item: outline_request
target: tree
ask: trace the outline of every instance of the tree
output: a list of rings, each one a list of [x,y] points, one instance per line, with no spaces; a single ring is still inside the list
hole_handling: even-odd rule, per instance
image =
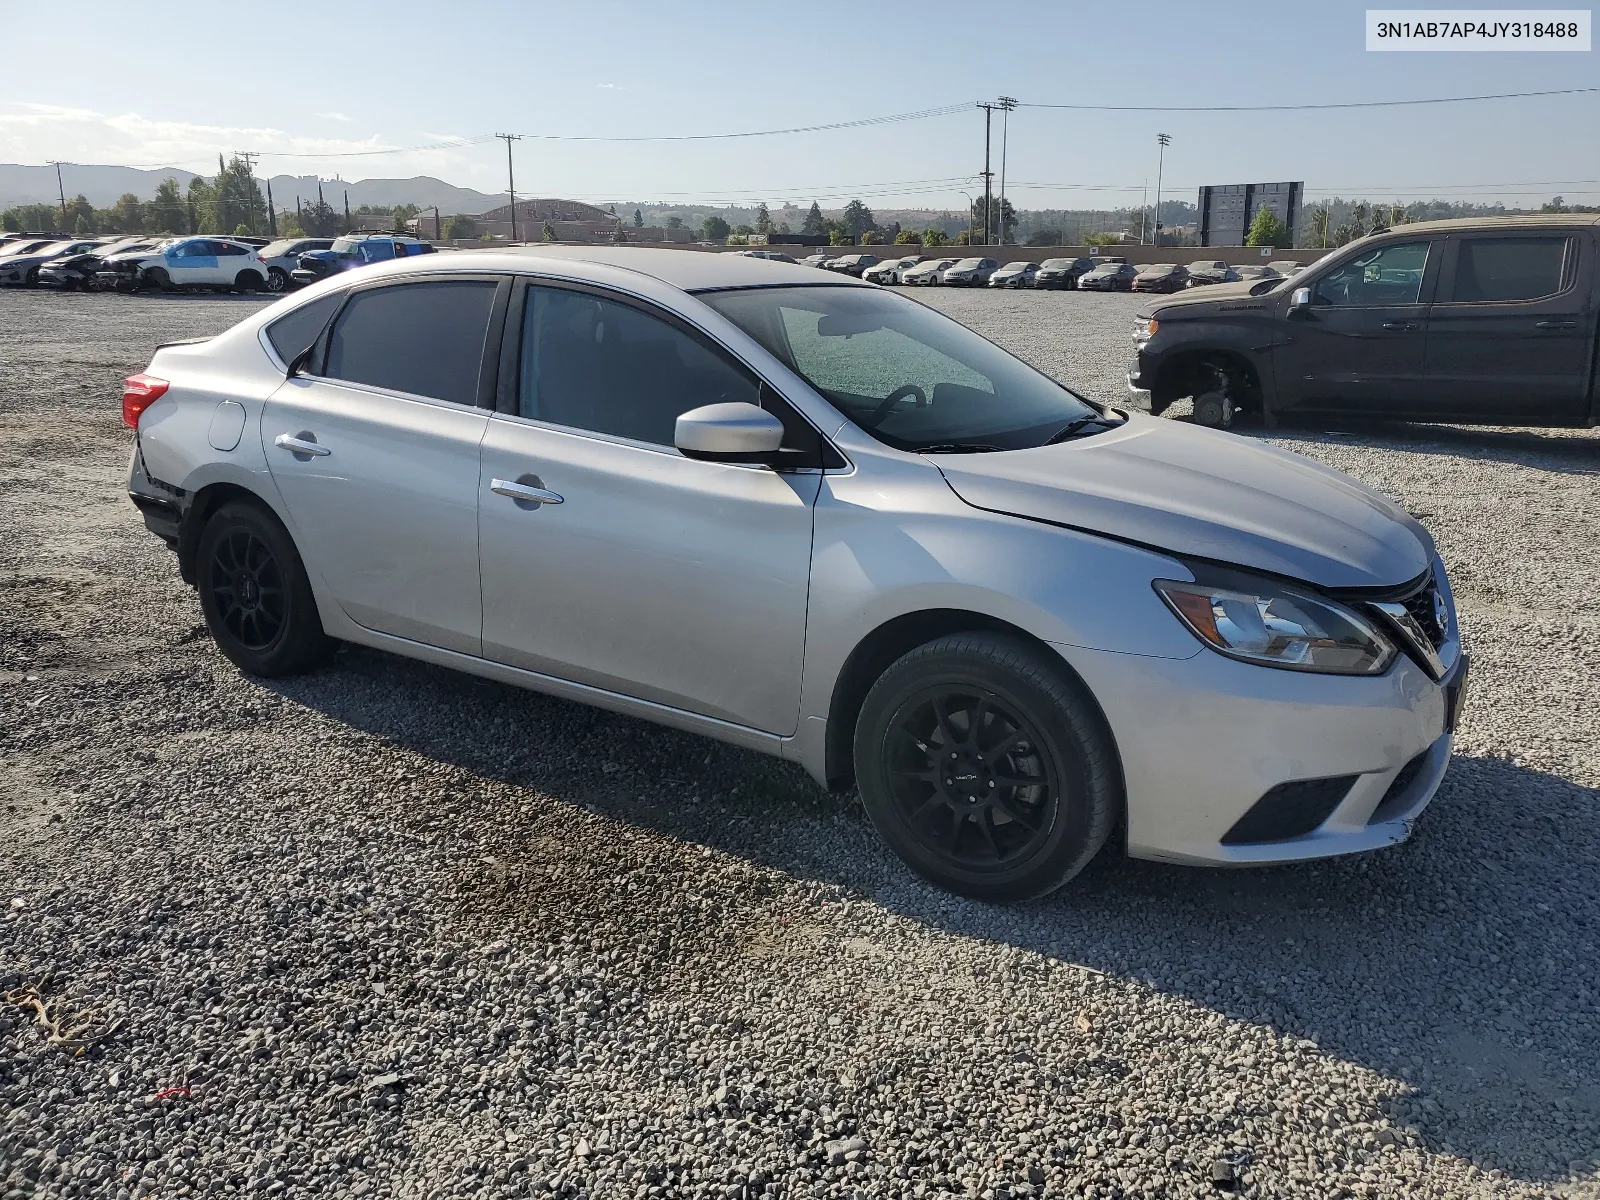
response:
[[[166,177],[157,187],[154,198],[147,207],[145,218],[147,228],[153,232],[175,234],[187,232],[189,228],[181,191],[175,177]]]
[[[445,220],[443,228],[445,237],[451,239],[469,239],[476,235],[477,227],[472,218],[465,215],[457,214],[449,217]]]
[[[898,245],[918,245],[922,244],[922,235],[907,229],[903,229],[895,236],[893,244]]]
[[[727,239],[731,231],[729,223],[719,216],[713,214],[705,218],[701,227],[702,236],[706,241],[721,242]]]
[[[828,233],[827,226],[823,217],[818,203],[814,201],[809,210],[802,226],[802,234],[814,236],[819,236]]]
[[[922,245],[929,248],[942,246],[947,244],[947,237],[942,229],[935,227],[928,227],[922,231],[921,238]]]
[[[419,206],[408,204],[402,204],[394,207],[390,213],[391,228],[397,231],[406,229],[409,221],[420,214],[421,210]]]
[[[188,232],[197,234],[221,232],[215,222],[215,189],[211,182],[197,175],[188,185],[186,199]]]
[[[73,227],[73,232],[75,236],[82,237],[93,233],[92,222],[85,216],[80,214],[77,217]]]
[[[309,236],[323,238],[332,237],[343,231],[343,222],[340,213],[325,200],[319,183],[317,200],[314,204],[304,205],[301,209],[301,224]]]
[[[732,234],[742,235],[746,237],[757,232],[755,228],[748,224],[739,224],[732,227]]]
[[[853,244],[851,240],[840,224],[830,223],[828,230],[829,246],[841,246]]]
[[[1017,215],[1014,207],[1008,199],[993,197],[991,203],[988,230],[989,237],[998,237],[1002,244],[1009,238],[1017,223]],[[984,200],[979,199],[972,202],[972,227],[975,237],[982,237],[985,229],[984,208]]]
[[[666,228],[670,230],[676,230],[684,228],[684,223],[681,217],[675,215],[668,218],[666,224]]]
[[[144,218],[143,206],[135,194],[125,192],[107,213],[108,222],[115,231],[127,233],[143,232]]]
[[[1249,246],[1274,247],[1284,245],[1288,239],[1288,232],[1286,226],[1271,208],[1264,206],[1258,209],[1246,235],[1245,244]]]
[[[755,231],[762,234],[769,234],[773,232],[773,224],[768,207],[764,202],[760,202],[756,210]]]
[[[219,172],[214,182],[215,198],[214,228],[216,232],[231,230],[242,224],[253,233],[257,221],[265,217],[266,207],[264,197],[254,179],[249,162],[237,155],[225,165],[219,153]]]
[[[552,243],[558,240],[556,231],[547,219],[542,225],[541,234],[541,241],[548,243]]]
[[[878,234],[873,230],[870,229],[863,232],[857,240],[858,244],[865,245],[881,244],[879,241]]]
[[[612,235],[612,241],[616,243],[625,243],[629,238],[622,222],[619,218],[615,223]]]
[[[841,222],[845,231],[853,238],[858,238],[864,233],[874,228],[876,224],[872,211],[859,199],[851,199],[844,208],[841,217]]]
[[[635,228],[641,228],[645,225],[640,208],[635,208],[633,215],[633,224]]]

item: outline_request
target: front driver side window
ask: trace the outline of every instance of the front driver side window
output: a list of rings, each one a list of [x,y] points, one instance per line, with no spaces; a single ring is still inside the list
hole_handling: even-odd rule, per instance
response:
[[[520,416],[577,429],[672,447],[677,416],[704,405],[737,401],[760,404],[758,384],[716,352],[666,322],[630,306],[582,292],[530,286],[525,305],[518,412]]]
[[[1431,244],[1428,240],[1410,243],[1392,243],[1363,253],[1326,275],[1316,285],[1312,302],[1317,305],[1343,307],[1383,307],[1418,304]]]

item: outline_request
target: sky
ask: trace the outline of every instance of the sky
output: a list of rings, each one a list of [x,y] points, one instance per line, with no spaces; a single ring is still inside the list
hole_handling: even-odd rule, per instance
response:
[[[595,201],[958,208],[982,185],[984,115],[972,105],[1005,94],[1029,103],[1180,106],[1400,100],[1600,86],[1596,53],[1368,53],[1360,3],[275,3],[251,20],[245,36],[219,32],[216,3],[79,1],[73,28],[94,31],[88,53],[26,52],[34,37],[3,19],[6,71],[0,76],[0,160],[214,168],[217,151],[259,150],[258,172],[350,179],[430,175],[487,192],[504,192],[506,145],[491,135],[513,132],[517,192]],[[1019,107],[1008,119],[1005,169],[1008,195],[1018,208],[1095,208],[1137,204],[1158,176],[1156,133],[1172,136],[1162,170],[1163,195],[1185,199],[1201,184],[1303,180],[1307,199],[1331,194],[1403,202],[1419,198],[1600,203],[1600,94],[1329,112],[1098,112]],[[765,137],[633,142],[558,139],[707,135],[812,126],[958,107],[939,116]],[[994,121],[993,170],[1000,172],[1001,120]],[[61,50],[62,34],[36,34],[39,47]]]

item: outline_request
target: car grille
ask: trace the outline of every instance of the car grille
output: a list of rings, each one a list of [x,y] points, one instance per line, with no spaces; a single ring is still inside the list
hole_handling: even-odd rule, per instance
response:
[[[1422,587],[1400,600],[1411,617],[1428,637],[1435,649],[1441,647],[1448,638],[1448,630],[1441,626],[1437,613],[1443,607],[1436,604],[1439,589],[1431,572]]]

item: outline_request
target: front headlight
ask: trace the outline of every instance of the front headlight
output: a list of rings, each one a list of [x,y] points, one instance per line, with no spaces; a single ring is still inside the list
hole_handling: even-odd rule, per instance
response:
[[[1351,609],[1330,600],[1264,580],[1247,590],[1210,586],[1200,583],[1161,579],[1152,584],[1180,620],[1208,647],[1228,657],[1271,667],[1330,674],[1375,675],[1385,670],[1397,654],[1395,646],[1374,626]]]

